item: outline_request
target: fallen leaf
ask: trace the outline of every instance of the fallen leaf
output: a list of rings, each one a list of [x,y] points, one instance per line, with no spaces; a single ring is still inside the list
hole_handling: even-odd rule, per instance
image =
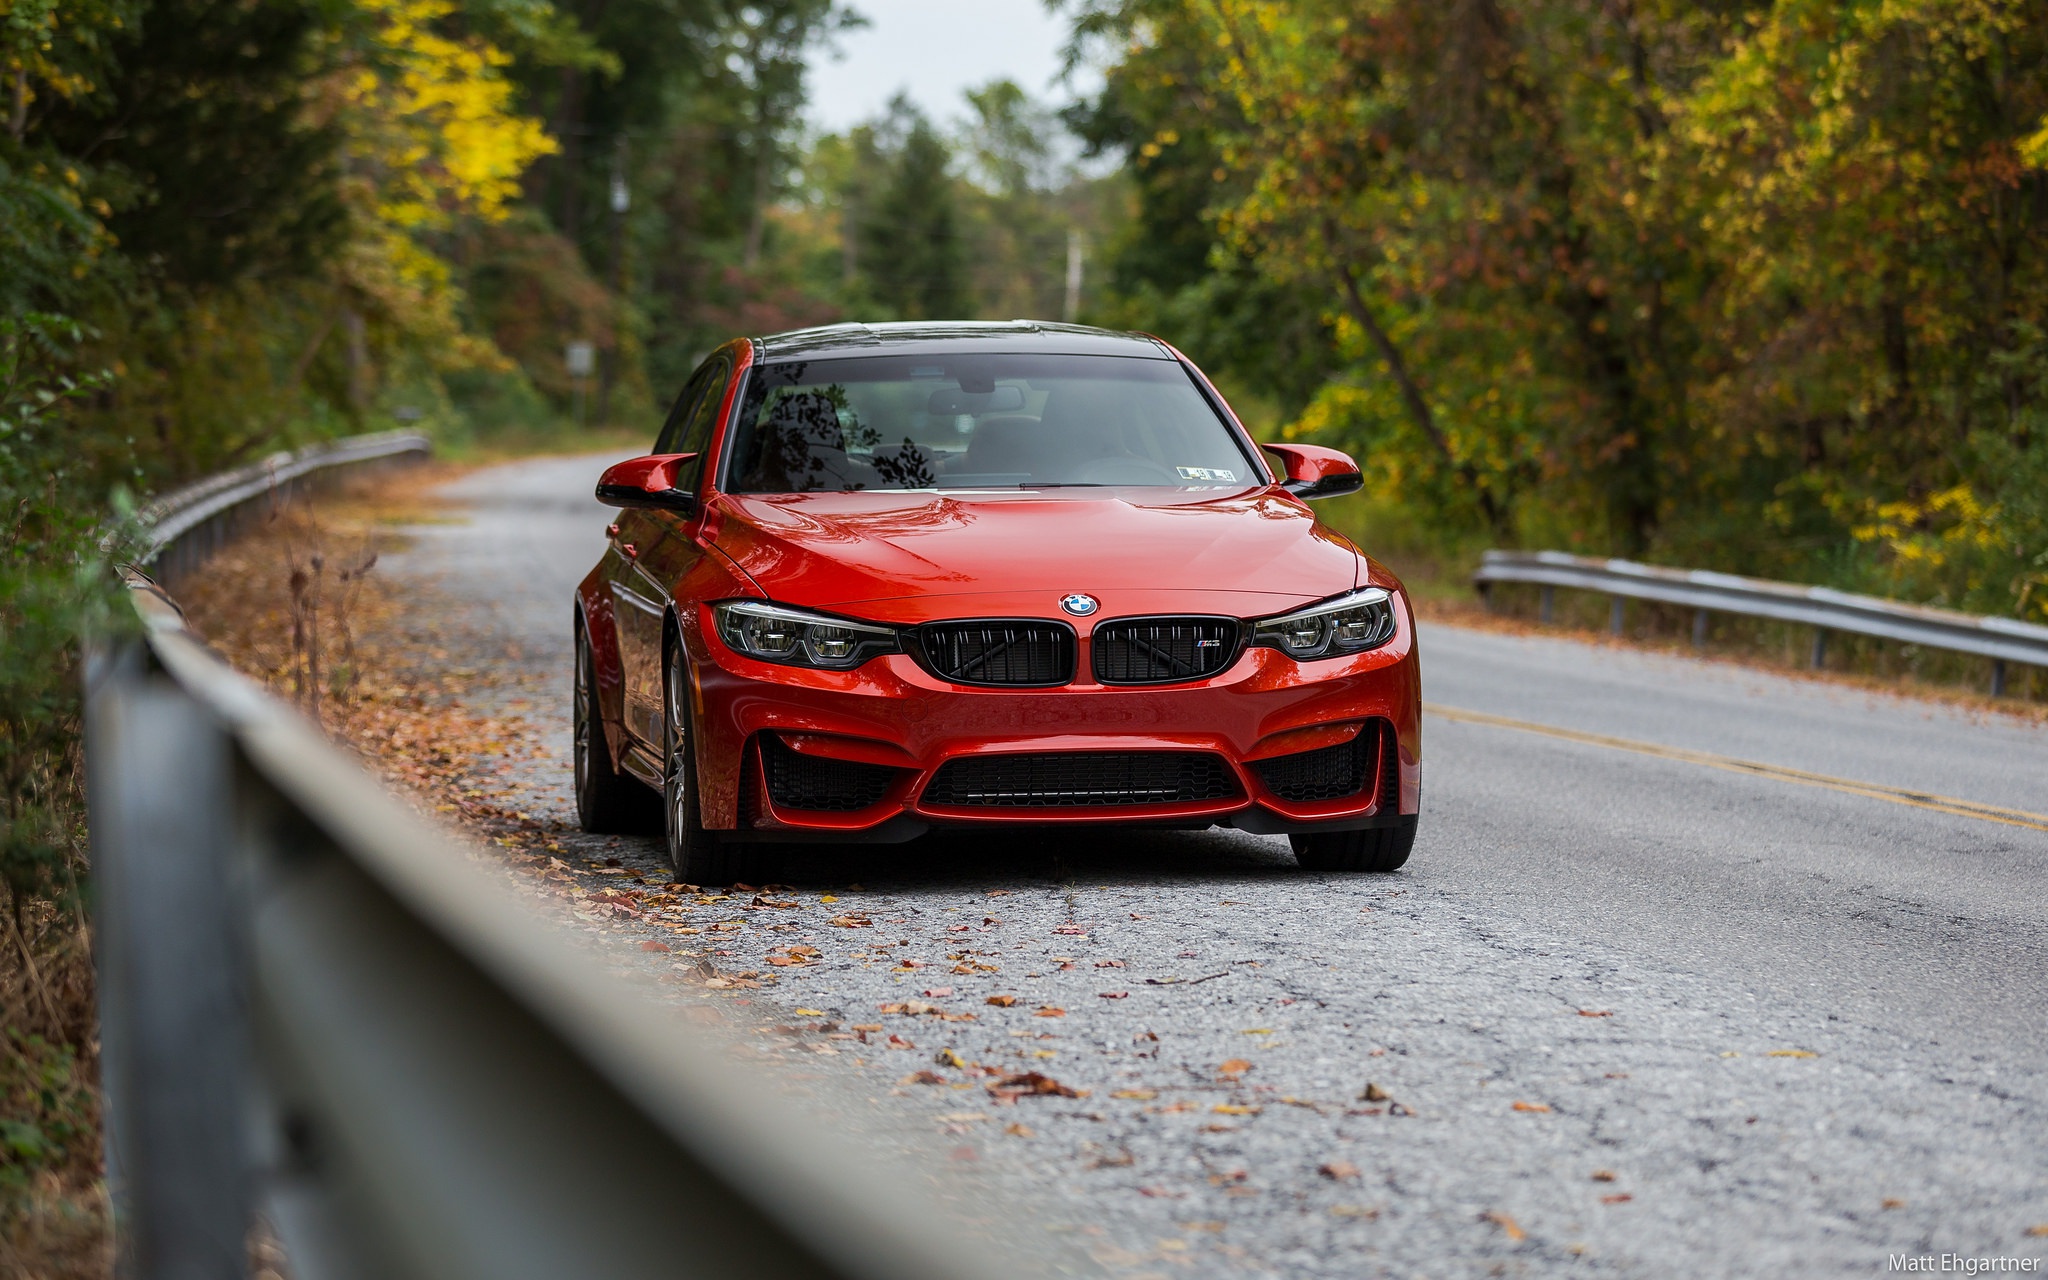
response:
[[[1042,1006],[1032,1015],[1038,1017],[1058,1018],[1066,1016],[1066,1012],[1063,1008],[1050,1006]]]
[[[942,1085],[948,1083],[945,1077],[929,1069],[917,1071],[898,1080],[898,1085],[907,1084]]]
[[[645,952],[668,953],[672,950],[667,944],[654,940],[647,940],[640,943],[640,950]]]
[[[1881,1207],[1887,1210],[1902,1209],[1906,1207],[1907,1203],[1904,1199],[1887,1197],[1881,1201]]]
[[[856,1024],[851,1027],[851,1030],[857,1033],[864,1033],[879,1032],[884,1029],[882,1024]]]
[[[1096,962],[1094,967],[1099,968],[1122,968],[1126,967],[1126,962],[1118,958]]]
[[[1212,1107],[1212,1112],[1216,1114],[1233,1115],[1255,1115],[1260,1113],[1261,1107],[1236,1104],[1219,1103]]]
[[[1159,1198],[1174,1199],[1183,1198],[1185,1193],[1169,1190],[1153,1186],[1141,1186],[1138,1190],[1141,1195],[1151,1198]]]
[[[1222,1063],[1218,1070],[1219,1075],[1226,1079],[1234,1080],[1241,1077],[1250,1071],[1253,1067],[1252,1063],[1243,1059],[1232,1059]]]
[[[965,1069],[968,1064],[954,1048],[948,1047],[939,1051],[935,1058],[936,1064],[949,1066],[959,1069]]]
[[[1052,932],[1057,935],[1086,936],[1085,930],[1079,927],[1070,925],[1064,925],[1053,928]]]
[[[1029,1096],[1056,1096],[1070,1098],[1086,1097],[1088,1091],[1075,1089],[1035,1071],[1007,1075],[985,1086],[990,1092],[1010,1097]]]
[[[1613,1017],[1612,1010],[1588,1010],[1582,1009],[1577,1011],[1579,1016],[1584,1017]]]
[[[886,1042],[889,1049],[912,1050],[916,1048],[914,1043],[898,1035],[892,1033]]]
[[[1269,1028],[1254,1028],[1242,1031],[1242,1034],[1255,1036],[1264,1036],[1273,1034],[1273,1030]]]
[[[1590,1176],[1595,1182],[1611,1183],[1616,1181],[1617,1174],[1609,1170],[1602,1169],[1594,1171]]]
[[[1522,1101],[1519,1100],[1513,1103],[1513,1110],[1518,1112],[1539,1113],[1547,1113],[1551,1111],[1551,1107],[1546,1104]]]
[[[1600,1197],[1602,1204],[1616,1204],[1630,1202],[1633,1198],[1631,1193],[1618,1193]]]
[[[1352,1162],[1342,1159],[1323,1163],[1317,1171],[1326,1178],[1336,1181],[1355,1179],[1361,1176],[1359,1168]]]
[[[1127,991],[1115,991],[1113,992],[1102,992],[1098,993],[1100,998],[1109,999],[1123,999],[1128,997],[1130,993]]]
[[[1392,1099],[1390,1093],[1376,1083],[1368,1082],[1364,1090],[1360,1096],[1360,1100],[1368,1102],[1386,1102]]]
[[[1013,995],[993,995],[986,998],[985,1003],[992,1006],[1007,1008],[1016,1005],[1017,997]]]
[[[872,926],[872,921],[867,916],[855,913],[850,913],[833,917],[829,922],[831,925],[844,928],[864,928]]]
[[[1482,1220],[1491,1222],[1500,1227],[1503,1232],[1511,1242],[1520,1242],[1526,1239],[1526,1234],[1513,1218],[1505,1213],[1490,1212],[1482,1215]]]
[[[921,994],[928,999],[946,998],[952,996],[955,989],[949,986],[924,989]]]
[[[1376,1220],[1379,1215],[1379,1210],[1353,1205],[1337,1205],[1331,1207],[1329,1211],[1332,1216],[1350,1218],[1362,1218],[1368,1220]]]
[[[1004,1131],[1007,1135],[1023,1138],[1029,1138],[1035,1136],[1033,1130],[1028,1126],[1020,1122],[1016,1122],[1007,1126]]]
[[[1782,1049],[1768,1052],[1767,1056],[1781,1058],[1792,1058],[1811,1059],[1819,1056],[1816,1052],[1797,1049]]]
[[[820,1010],[805,1008],[800,1008],[794,1010],[795,1016],[819,1017],[824,1016],[824,1012]]]
[[[1158,1096],[1156,1090],[1148,1089],[1127,1089],[1115,1091],[1111,1096],[1120,1099],[1147,1101],[1153,1100]]]
[[[2025,1234],[2031,1237],[2048,1237],[2048,1223],[2042,1223],[2029,1227]]]

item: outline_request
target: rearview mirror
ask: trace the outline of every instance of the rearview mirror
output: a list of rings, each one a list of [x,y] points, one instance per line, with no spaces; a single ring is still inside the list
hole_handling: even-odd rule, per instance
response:
[[[990,391],[981,392],[943,388],[935,391],[928,400],[927,412],[935,416],[955,416],[963,414],[1009,413],[1022,410],[1027,402],[1022,387],[1007,385],[994,385]]]
[[[675,486],[675,476],[683,465],[696,457],[695,453],[643,456],[618,463],[606,469],[598,481],[595,494],[598,501],[613,508],[650,509],[690,512],[697,506],[696,495]]]
[[[1358,491],[1364,483],[1357,462],[1341,451],[1317,446],[1273,443],[1261,447],[1281,460],[1286,478],[1280,486],[1300,499],[1310,500],[1342,495]]]

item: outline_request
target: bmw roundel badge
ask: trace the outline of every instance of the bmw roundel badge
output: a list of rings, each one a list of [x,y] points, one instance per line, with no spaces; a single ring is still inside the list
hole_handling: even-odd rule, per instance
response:
[[[1065,596],[1060,600],[1060,608],[1069,614],[1078,617],[1086,617],[1098,611],[1099,603],[1094,597],[1081,593],[1073,593]]]

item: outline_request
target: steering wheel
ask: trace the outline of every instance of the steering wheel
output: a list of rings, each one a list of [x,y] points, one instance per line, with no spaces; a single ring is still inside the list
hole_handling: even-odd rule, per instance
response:
[[[1145,458],[1127,455],[1091,459],[1078,468],[1075,479],[1080,482],[1109,485],[1121,484],[1138,485],[1177,485],[1182,483],[1178,475],[1161,464]]]

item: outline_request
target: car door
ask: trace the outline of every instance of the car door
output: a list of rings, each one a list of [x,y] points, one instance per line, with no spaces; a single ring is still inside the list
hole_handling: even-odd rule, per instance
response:
[[[658,754],[663,747],[663,625],[675,583],[687,574],[704,552],[690,533],[700,517],[667,511],[628,510],[621,513],[614,543],[620,566],[612,578],[624,687],[623,721],[630,734]],[[676,475],[677,487],[697,492],[718,415],[724,405],[735,362],[730,349],[714,353],[689,380],[655,446],[656,454],[696,453],[697,459]]]

